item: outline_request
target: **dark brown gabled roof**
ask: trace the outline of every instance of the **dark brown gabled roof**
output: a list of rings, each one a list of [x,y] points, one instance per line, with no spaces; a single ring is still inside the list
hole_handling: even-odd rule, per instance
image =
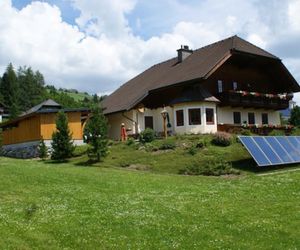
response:
[[[61,105],[51,99],[49,99],[35,106],[23,113],[15,119],[4,122],[5,123],[0,123],[0,128],[2,128],[15,124],[24,119],[33,116],[37,114],[56,113],[59,111],[68,112],[88,112],[91,110],[87,108],[73,108],[63,109]]]
[[[214,69],[227,60],[233,52],[239,52],[256,55],[280,61],[279,58],[242,39],[237,36],[233,36],[228,38],[196,50],[187,58],[183,62],[179,63],[177,57],[155,65],[151,67],[126,83],[119,88],[104,100],[102,104],[105,114],[113,113],[128,110],[132,108],[148,95],[150,91],[172,85],[189,81],[195,79],[207,79]]]

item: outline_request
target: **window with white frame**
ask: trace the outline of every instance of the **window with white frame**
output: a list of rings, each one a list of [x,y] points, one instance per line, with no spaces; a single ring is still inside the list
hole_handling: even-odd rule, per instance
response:
[[[237,82],[233,82],[233,90],[237,90],[238,86],[237,87]]]
[[[176,126],[184,126],[184,110],[177,110],[176,113]]]
[[[214,123],[214,109],[212,108],[207,108],[205,109],[206,117],[206,124],[213,125]]]
[[[221,93],[223,92],[223,82],[220,80],[218,80],[218,92]]]
[[[268,123],[268,113],[262,113],[262,123],[263,125],[267,125]]]
[[[241,112],[233,112],[233,116],[234,124],[241,124]]]
[[[201,125],[201,109],[199,108],[190,108],[192,109],[188,109],[189,121],[189,125]]]

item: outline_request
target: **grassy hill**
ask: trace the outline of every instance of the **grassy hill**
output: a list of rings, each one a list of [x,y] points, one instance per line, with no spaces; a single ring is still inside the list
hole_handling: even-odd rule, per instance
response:
[[[111,143],[109,156],[101,163],[90,166],[86,165],[87,158],[83,156],[76,157],[67,163],[59,164],[47,161],[0,158],[0,249],[163,249],[297,249],[300,245],[299,219],[300,199],[300,172],[296,169],[290,172],[274,172],[272,168],[263,171],[269,175],[259,175],[253,170],[254,164],[250,157],[239,143],[235,143],[228,147],[217,147],[209,144],[192,155],[189,151],[190,143],[195,143],[200,138],[194,137],[170,138],[168,144],[172,140],[176,142],[176,149],[155,150],[165,143],[160,139],[148,145]],[[240,171],[241,175],[231,175],[222,177],[177,175],[178,171],[195,160],[204,162],[213,157],[223,157],[232,162],[234,168]],[[76,154],[80,155],[85,148],[77,148]],[[132,168],[132,166],[144,166],[144,168]]]
[[[71,97],[75,99],[75,101],[80,101],[85,99],[83,98],[86,98],[91,99],[92,97],[92,96],[86,93],[78,92],[79,93],[72,92],[60,91],[58,92],[63,92],[70,96]]]

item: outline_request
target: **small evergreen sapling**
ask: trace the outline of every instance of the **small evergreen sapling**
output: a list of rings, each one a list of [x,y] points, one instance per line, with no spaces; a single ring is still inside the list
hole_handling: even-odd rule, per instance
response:
[[[108,132],[108,128],[107,121],[100,107],[94,107],[92,111],[90,119],[88,120],[84,130],[84,133],[86,141],[91,147],[88,152],[90,160],[95,160],[99,162],[101,158],[106,156],[108,151],[108,138],[107,134]]]
[[[53,133],[52,138],[52,153],[51,158],[54,160],[64,160],[71,157],[74,150],[74,147],[71,134],[68,125],[68,120],[66,114],[62,112],[58,112],[57,118],[56,121],[56,132]]]
[[[39,146],[38,151],[39,149],[39,157],[42,159],[44,159],[48,157],[48,149],[46,145],[45,144],[44,140],[41,140]]]

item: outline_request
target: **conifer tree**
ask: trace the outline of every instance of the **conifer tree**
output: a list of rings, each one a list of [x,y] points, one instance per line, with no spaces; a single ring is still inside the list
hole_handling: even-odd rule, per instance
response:
[[[2,93],[3,99],[3,103],[8,109],[10,114],[10,118],[14,118],[18,116],[20,112],[18,100],[19,96],[19,87],[17,77],[12,64],[10,63],[7,68],[4,74],[3,75],[1,82],[0,91]]]
[[[291,115],[289,121],[290,124],[296,126],[300,126],[300,108],[299,106],[295,106],[291,111]]]
[[[90,119],[88,120],[84,131],[85,137],[87,141],[88,144],[91,145],[91,148],[88,153],[89,153],[89,157],[91,160],[95,160],[99,162],[101,158],[106,156],[108,151],[108,135],[107,137],[108,130],[107,121],[103,113],[102,109],[98,106],[97,106],[93,108]]]
[[[62,112],[59,112],[57,116],[56,123],[56,132],[53,133],[52,138],[52,153],[51,158],[54,160],[64,160],[71,157],[74,150],[74,147],[71,134],[68,125],[68,120],[66,114]]]
[[[46,145],[45,144],[44,140],[41,140],[38,148],[39,152],[39,157],[44,160],[46,157],[47,159],[48,153],[48,149]]]

